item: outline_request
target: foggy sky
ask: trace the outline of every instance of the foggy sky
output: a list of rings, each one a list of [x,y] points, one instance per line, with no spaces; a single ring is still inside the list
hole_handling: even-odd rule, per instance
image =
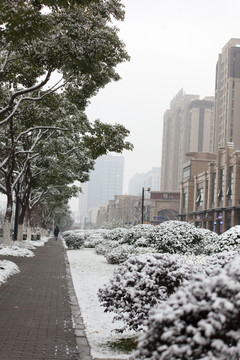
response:
[[[161,154],[163,115],[168,108],[171,100],[182,87],[187,94],[197,94],[202,98],[206,96],[214,96],[215,76],[216,63],[224,45],[232,38],[240,38],[240,27],[239,23],[240,5],[239,0],[203,0],[199,1],[189,0],[147,0],[123,0],[126,12],[125,22],[117,24],[120,29],[119,37],[125,42],[127,51],[131,57],[131,61],[120,65],[117,69],[122,78],[119,82],[109,84],[92,99],[87,111],[90,121],[99,118],[105,122],[122,124],[132,132],[129,139],[134,145],[134,152],[124,152],[125,162],[124,193],[127,192],[129,179],[136,173],[148,172],[152,167],[161,165]]]

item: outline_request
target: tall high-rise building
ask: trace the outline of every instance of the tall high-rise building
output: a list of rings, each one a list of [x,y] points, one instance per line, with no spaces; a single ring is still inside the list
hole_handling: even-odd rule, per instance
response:
[[[83,192],[79,197],[79,211],[82,225],[87,222],[88,212],[90,208],[98,207],[102,205],[107,205],[109,200],[113,200],[115,195],[122,195],[123,187],[124,156],[115,155],[103,155],[97,159],[95,165],[94,170],[90,173],[90,177],[89,182],[85,183],[81,185]]]
[[[195,100],[191,102],[189,107],[190,115],[190,124],[189,143],[189,147],[188,152],[209,152],[213,153],[214,149],[214,105],[215,97],[207,97],[202,100]]]
[[[170,104],[170,108],[164,114],[164,121],[162,145],[162,154],[161,177],[161,190],[166,191],[178,191],[182,165],[184,155],[188,150],[190,122],[189,111],[189,103],[200,98],[196,95],[186,95],[182,88],[173,99]]]
[[[143,187],[145,188],[150,187],[151,191],[159,191],[160,189],[160,179],[161,171],[160,167],[153,167],[152,170],[148,171],[147,173],[143,173],[139,174],[139,173],[135,174],[129,181],[128,191],[129,195],[141,196]]]
[[[240,39],[233,38],[223,47],[221,55],[219,53],[216,69],[215,96],[215,128],[214,151],[216,154],[218,147],[224,147],[227,142],[233,142],[236,150],[240,150],[240,72]]]
[[[96,206],[108,204],[108,201],[114,199],[114,195],[122,195],[123,187],[124,158],[123,156],[113,155],[103,155],[97,159],[94,169],[90,175],[90,180],[88,186],[88,194],[87,207],[88,209]]]
[[[161,184],[161,191],[178,191],[182,179],[183,165],[186,160],[186,154],[191,151],[212,152],[213,150],[213,140],[214,102],[214,98],[210,97],[200,100],[198,95],[191,95],[187,94],[182,90],[180,90],[170,103],[170,109],[167,110],[164,115],[164,122],[162,148]]]

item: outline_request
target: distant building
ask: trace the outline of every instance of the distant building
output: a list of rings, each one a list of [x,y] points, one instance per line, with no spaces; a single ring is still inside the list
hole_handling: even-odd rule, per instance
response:
[[[214,104],[215,100],[214,97],[207,97],[202,100],[196,100],[192,101],[189,105],[190,124],[189,141],[189,148],[186,150],[189,152],[212,152],[213,154],[214,148]]]
[[[154,225],[157,225],[165,221],[174,220],[178,218],[180,202],[180,193],[178,192],[169,192],[151,191],[150,196],[150,223]]]
[[[179,218],[184,221],[190,221],[194,222],[196,226],[202,227],[216,232],[221,233],[234,226],[240,224],[240,151],[234,150],[234,143],[228,143],[223,147],[218,149],[218,154],[202,154],[196,153],[189,154],[189,159],[184,165],[184,172],[185,176],[181,185],[180,198],[180,211]]]
[[[123,190],[124,157],[116,155],[103,155],[97,159],[95,165],[94,170],[90,174],[90,181],[82,185],[83,194],[80,194],[79,201],[79,210],[82,221],[82,224],[89,223],[88,214],[88,209],[95,208],[101,206],[107,205],[109,200],[114,199],[114,195],[121,195]]]
[[[213,152],[213,141],[214,131],[213,127],[214,117],[214,97],[208,97],[200,101],[198,95],[191,95],[187,94],[182,90],[180,90],[170,103],[170,109],[167,110],[164,115],[164,122],[162,148],[161,184],[161,191],[179,191],[180,183],[182,179],[182,173],[183,165],[186,159],[185,154],[191,151],[198,151]]]
[[[130,195],[141,196],[143,187],[149,187],[153,191],[158,191],[160,190],[160,186],[161,168],[159,167],[153,167],[152,170],[151,170],[146,173],[136,174],[130,179],[128,189],[128,194]]]
[[[230,39],[230,41],[223,47],[222,52],[219,56],[216,68],[215,97],[216,101],[215,110],[215,137],[214,152],[217,153],[218,147],[224,147],[227,142],[233,142],[236,149],[240,150],[240,96],[240,39]]]

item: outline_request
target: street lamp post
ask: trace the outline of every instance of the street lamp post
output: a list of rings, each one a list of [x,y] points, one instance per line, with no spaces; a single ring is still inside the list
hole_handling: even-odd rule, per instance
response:
[[[143,225],[144,219],[144,192],[147,191],[149,192],[150,191],[150,187],[146,187],[148,188],[146,189],[145,190],[143,186],[142,191],[142,217],[141,222]]]

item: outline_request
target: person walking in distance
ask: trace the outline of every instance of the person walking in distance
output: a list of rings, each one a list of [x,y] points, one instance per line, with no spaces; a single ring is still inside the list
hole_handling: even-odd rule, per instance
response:
[[[54,236],[55,240],[58,240],[58,236],[59,232],[60,231],[58,226],[56,226],[54,230]]]

